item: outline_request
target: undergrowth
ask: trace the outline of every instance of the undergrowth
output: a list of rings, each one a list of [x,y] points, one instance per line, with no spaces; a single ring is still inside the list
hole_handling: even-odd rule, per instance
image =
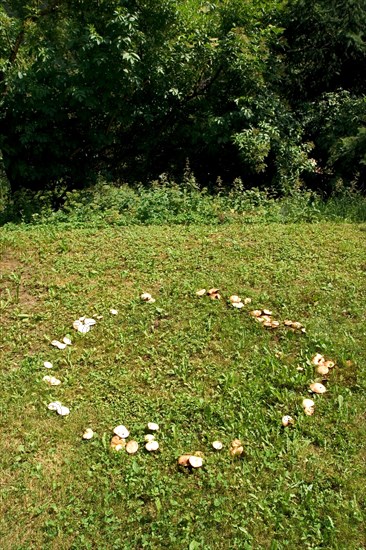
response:
[[[325,200],[318,194],[312,191],[296,189],[286,196],[278,198],[273,196],[269,191],[256,188],[244,189],[241,179],[236,181],[230,191],[219,190],[215,193],[211,193],[206,189],[198,189],[194,180],[186,180],[180,185],[170,182],[165,176],[158,181],[153,182],[151,187],[122,185],[118,186],[101,182],[94,186],[86,189],[68,191],[61,185],[52,190],[35,193],[25,190],[16,193],[0,210],[0,224],[21,222],[29,224],[66,223],[75,226],[87,224],[102,226],[157,225],[169,224],[180,225],[201,224],[214,225],[236,223],[284,223],[334,221],[359,222],[366,222],[366,197],[358,192],[350,190],[343,190]]]

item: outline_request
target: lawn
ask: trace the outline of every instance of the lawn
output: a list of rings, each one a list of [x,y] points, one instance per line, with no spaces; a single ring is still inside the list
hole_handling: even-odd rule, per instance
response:
[[[349,550],[366,548],[365,440],[366,436],[366,224],[327,223],[309,224],[267,224],[208,226],[92,227],[66,228],[60,224],[44,226],[5,226],[0,232],[1,381],[0,385],[1,429],[0,447],[1,475],[0,541],[3,549],[224,549],[340,548]],[[269,308],[277,320],[293,319],[306,326],[306,334],[286,328],[266,329],[249,314],[250,310]],[[314,397],[309,392],[309,384],[319,379],[310,360],[318,351],[337,364],[323,380],[328,392]],[[135,456],[109,449],[114,426],[125,424],[141,447]],[[160,451],[149,454],[143,447],[147,422],[158,422]],[[202,469],[178,468],[177,459],[183,452],[202,451],[205,460]],[[81,316],[103,315],[86,335],[73,331],[72,322]],[[226,299],[233,293],[253,300],[240,311],[231,307]],[[222,300],[196,297],[197,289],[219,287]],[[46,408],[55,399],[71,409],[65,418]],[[54,349],[49,342],[69,335],[74,344],[63,350]],[[228,451],[234,437],[243,441],[244,453],[233,458]],[[301,401],[307,397],[315,400],[315,415],[305,416]],[[42,378],[50,373],[61,380],[61,386],[49,387]],[[141,302],[140,293],[149,292],[157,299],[153,305]],[[284,429],[280,418],[290,413],[296,425]],[[90,426],[96,434],[90,441],[84,441],[81,434]],[[217,439],[223,442],[223,451],[214,451],[211,444]],[[42,366],[45,360],[53,363],[52,371]]]

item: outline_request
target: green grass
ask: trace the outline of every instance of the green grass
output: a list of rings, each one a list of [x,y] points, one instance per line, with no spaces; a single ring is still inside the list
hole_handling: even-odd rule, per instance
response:
[[[223,226],[68,227],[64,225],[6,226],[1,230],[1,365],[0,377],[1,442],[0,541],[3,549],[138,549],[245,549],[320,548],[361,549],[366,547],[365,508],[366,315],[366,226],[362,224],[243,224],[234,222]],[[310,360],[317,350],[338,362],[329,380],[327,394],[317,397],[314,417],[305,416],[300,405],[315,377]],[[307,328],[305,336],[281,328],[268,332],[249,316],[250,308],[272,308],[275,318],[300,320]],[[136,456],[110,453],[109,442],[114,426],[123,422],[142,446]],[[252,305],[240,311],[231,309],[224,299],[218,302],[194,296],[197,289],[218,286],[225,298],[234,293],[252,298]],[[161,452],[152,456],[142,449],[144,430],[147,421],[159,422]],[[175,462],[180,453],[200,450],[205,454],[204,467],[198,471],[179,471]],[[82,315],[102,314],[103,318],[86,336],[73,332],[72,321]],[[61,387],[50,388],[42,381],[45,359],[54,362],[53,374],[62,380]],[[71,408],[70,416],[63,418],[47,410],[47,404],[56,399]],[[227,451],[231,440],[238,437],[244,442],[244,457],[232,459]],[[63,351],[52,349],[49,341],[70,334],[75,345]],[[290,414],[297,420],[293,429],[282,429],[281,415]],[[142,304],[138,297],[143,290],[156,296],[156,304]],[[218,454],[210,448],[212,440],[221,438],[226,448]],[[97,435],[87,443],[80,436],[89,425]],[[108,314],[111,307],[119,309],[118,317]]]

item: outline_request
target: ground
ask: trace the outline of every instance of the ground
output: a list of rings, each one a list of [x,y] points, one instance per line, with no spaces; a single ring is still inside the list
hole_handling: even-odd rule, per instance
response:
[[[173,227],[69,228],[59,225],[4,227],[0,233],[1,381],[1,495],[0,534],[3,549],[73,548],[167,548],[171,549],[330,548],[360,549],[366,547],[364,481],[365,477],[366,337],[366,224],[319,223]],[[317,351],[334,360],[337,365],[325,382],[328,392],[315,398],[315,414],[308,418],[300,405],[316,375],[310,359]],[[284,327],[267,331],[248,314],[251,309],[270,307],[276,319],[300,321],[306,328],[306,334],[292,332]],[[141,445],[136,456],[110,452],[109,442],[115,425],[124,423]],[[159,422],[160,453],[152,455],[143,450],[143,438],[148,421]],[[204,467],[198,471],[179,470],[175,461],[182,452],[203,451]],[[86,336],[73,331],[72,322],[81,315],[104,315]],[[223,297],[219,302],[195,296],[196,289],[218,286]],[[51,373],[63,381],[60,387],[50,388],[41,378],[50,372],[42,366],[47,359],[55,365]],[[226,301],[232,293],[253,299],[243,310],[234,310]],[[72,410],[67,418],[48,411],[46,404],[57,399]],[[232,458],[227,450],[233,438],[241,438],[245,448],[241,458]],[[52,349],[50,341],[70,334],[74,344],[65,350]],[[295,417],[295,427],[283,429],[280,420],[285,413]],[[144,290],[153,293],[155,304],[143,304],[139,297]],[[87,426],[97,432],[91,441],[83,441],[81,435]],[[215,452],[210,444],[217,438],[225,444],[222,452]],[[109,314],[110,307],[118,309],[118,316]]]

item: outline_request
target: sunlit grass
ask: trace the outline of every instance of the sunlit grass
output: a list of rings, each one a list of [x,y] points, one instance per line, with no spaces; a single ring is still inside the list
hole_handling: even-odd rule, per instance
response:
[[[363,442],[365,438],[365,323],[366,273],[365,226],[344,224],[288,225],[267,224],[244,226],[235,223],[221,227],[181,226],[66,229],[62,226],[6,227],[1,232],[1,441],[2,482],[0,530],[3,548],[264,548],[362,548],[366,543],[363,525],[365,514]],[[310,360],[317,350],[338,362],[323,396],[316,397],[316,415],[307,418],[300,404],[315,376]],[[307,334],[294,334],[283,327],[268,332],[249,316],[249,309],[269,307],[278,319],[292,318],[306,325]],[[138,455],[112,454],[108,448],[113,427],[124,423],[142,447]],[[204,469],[193,472],[177,470],[176,459],[182,452],[204,451]],[[148,421],[159,422],[160,453],[153,455],[143,451],[143,436]],[[73,331],[72,322],[81,315],[104,315],[86,336]],[[252,298],[252,304],[239,312],[230,307],[225,299],[233,293]],[[215,302],[195,295],[196,289],[218,286],[224,299]],[[227,451],[231,440],[238,436],[244,443],[244,457],[233,460]],[[47,410],[48,403],[57,399],[72,410],[65,419]],[[48,344],[68,334],[74,345],[60,352]],[[41,380],[46,373],[62,379],[61,387],[50,388]],[[281,415],[290,414],[297,420],[294,429],[282,429]],[[145,290],[154,294],[156,304],[143,304],[138,296]],[[89,425],[97,434],[89,443],[80,438]],[[214,439],[222,440],[226,449],[216,454],[210,447]],[[41,366],[46,359],[55,365],[51,372]],[[120,311],[116,317],[108,313],[112,306]]]

